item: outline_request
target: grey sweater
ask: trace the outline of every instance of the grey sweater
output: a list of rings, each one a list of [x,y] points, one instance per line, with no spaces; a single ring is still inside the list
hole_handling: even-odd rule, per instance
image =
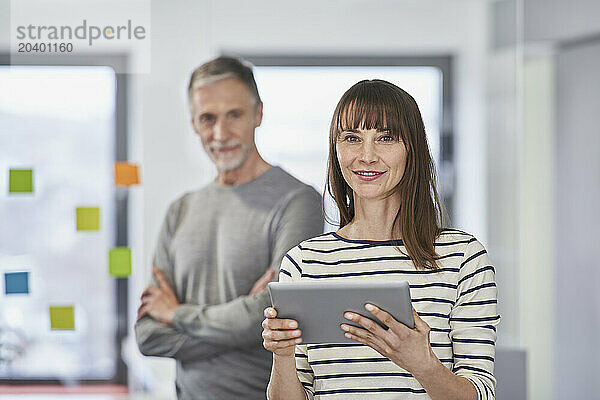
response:
[[[270,303],[267,291],[252,297],[248,295],[254,283],[269,267],[277,271],[286,252],[299,243],[322,232],[323,222],[319,194],[311,187],[304,184],[278,167],[273,167],[249,183],[233,186],[220,186],[213,182],[199,191],[186,194],[172,204],[167,213],[159,236],[153,263],[166,274],[181,304],[175,311],[174,326],[164,325],[146,316],[135,324],[136,337],[140,350],[144,355],[170,357],[177,360],[176,388],[179,399],[264,399],[271,365],[271,354],[262,348],[261,327],[263,311]]]

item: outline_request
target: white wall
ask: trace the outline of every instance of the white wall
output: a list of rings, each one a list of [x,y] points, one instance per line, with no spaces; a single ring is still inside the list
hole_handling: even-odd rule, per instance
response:
[[[596,371],[597,347],[593,338],[599,323],[597,309],[598,275],[593,269],[593,218],[590,200],[598,196],[597,189],[584,183],[598,181],[597,164],[587,165],[585,160],[597,159],[597,113],[592,112],[599,104],[597,71],[599,50],[597,45],[585,51],[575,51],[573,43],[591,41],[600,34],[600,5],[597,1],[525,0],[505,0],[494,2],[500,8],[511,9],[517,23],[504,36],[503,47],[491,50],[489,79],[490,121],[489,132],[489,229],[492,255],[501,257],[496,266],[515,266],[497,273],[503,315],[511,315],[508,342],[514,346],[523,346],[528,355],[528,399],[544,399],[597,398],[592,376]],[[502,30],[502,24],[496,24],[495,29]],[[571,43],[568,51],[563,43]]]
[[[519,320],[520,306],[518,246],[519,242],[518,229],[519,214],[518,201],[519,135],[517,117],[517,84],[516,80],[517,62],[515,50],[509,48],[489,53],[487,65],[488,72],[487,93],[487,155],[485,165],[487,176],[487,188],[486,209],[488,221],[489,244],[488,251],[496,269],[496,276],[499,293],[499,309],[502,319],[498,332],[500,344],[511,346],[519,346]]]
[[[600,272],[597,253],[597,235],[600,218],[598,211],[600,191],[600,112],[600,39],[592,43],[561,49],[557,56],[556,72],[557,78],[557,96],[556,103],[557,129],[556,142],[557,154],[555,170],[557,223],[556,236],[556,292],[553,305],[556,311],[556,376],[561,378],[555,387],[558,399],[600,399],[598,364],[600,349],[598,345],[598,333],[600,329]]]
[[[519,177],[519,223],[520,239],[519,256],[521,268],[520,290],[522,294],[520,304],[520,335],[522,342],[528,353],[528,387],[530,400],[539,399],[550,400],[554,398],[556,370],[555,365],[556,323],[554,317],[555,307],[549,306],[554,303],[556,290],[555,229],[555,170],[556,166],[555,125],[555,77],[554,55],[550,53],[529,57],[524,61],[523,98],[523,112],[524,116],[521,146]]]
[[[598,34],[598,30],[600,18],[600,2],[596,0],[522,0],[525,21],[524,28],[524,37],[527,42],[545,41],[550,43],[558,41],[571,40]]]
[[[599,123],[597,110],[600,105],[600,80],[597,72],[600,67],[600,3],[593,0],[578,0],[570,2],[558,0],[525,0],[524,5],[524,113],[520,178],[521,292],[521,337],[529,355],[529,399],[547,399],[598,398],[600,394],[595,379],[598,375],[596,366],[599,355],[595,337],[600,325],[598,288],[600,284],[594,253],[594,233],[599,221],[594,206],[599,186],[589,183],[598,181],[600,168],[597,162]]]

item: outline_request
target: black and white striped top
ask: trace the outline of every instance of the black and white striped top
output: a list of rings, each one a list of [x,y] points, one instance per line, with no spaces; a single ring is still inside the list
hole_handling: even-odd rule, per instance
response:
[[[458,375],[467,378],[475,385],[480,399],[490,400],[495,398],[494,358],[495,354],[496,326],[501,318],[497,313],[497,291],[494,269],[483,246],[472,235],[456,230],[445,229],[436,240],[435,248],[439,257],[439,270],[417,270],[400,242],[356,240],[345,239],[334,233],[328,233],[305,241],[288,252],[282,262],[279,278],[281,282],[320,280],[360,281],[371,280],[400,280],[409,282],[414,309],[431,328],[430,340],[433,351],[444,365]],[[349,344],[296,345],[296,364],[298,376],[305,389],[308,399],[430,399],[424,389],[413,376],[368,346]]]

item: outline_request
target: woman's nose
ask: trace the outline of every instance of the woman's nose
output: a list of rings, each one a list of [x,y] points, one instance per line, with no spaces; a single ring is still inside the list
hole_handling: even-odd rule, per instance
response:
[[[369,164],[376,162],[378,158],[376,151],[373,144],[371,143],[365,142],[361,147],[360,161]]]

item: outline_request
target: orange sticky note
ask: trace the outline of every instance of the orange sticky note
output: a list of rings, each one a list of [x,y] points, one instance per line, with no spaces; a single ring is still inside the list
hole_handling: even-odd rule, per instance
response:
[[[115,162],[115,181],[116,185],[120,186],[124,186],[139,185],[139,170],[138,165],[125,162]]]

